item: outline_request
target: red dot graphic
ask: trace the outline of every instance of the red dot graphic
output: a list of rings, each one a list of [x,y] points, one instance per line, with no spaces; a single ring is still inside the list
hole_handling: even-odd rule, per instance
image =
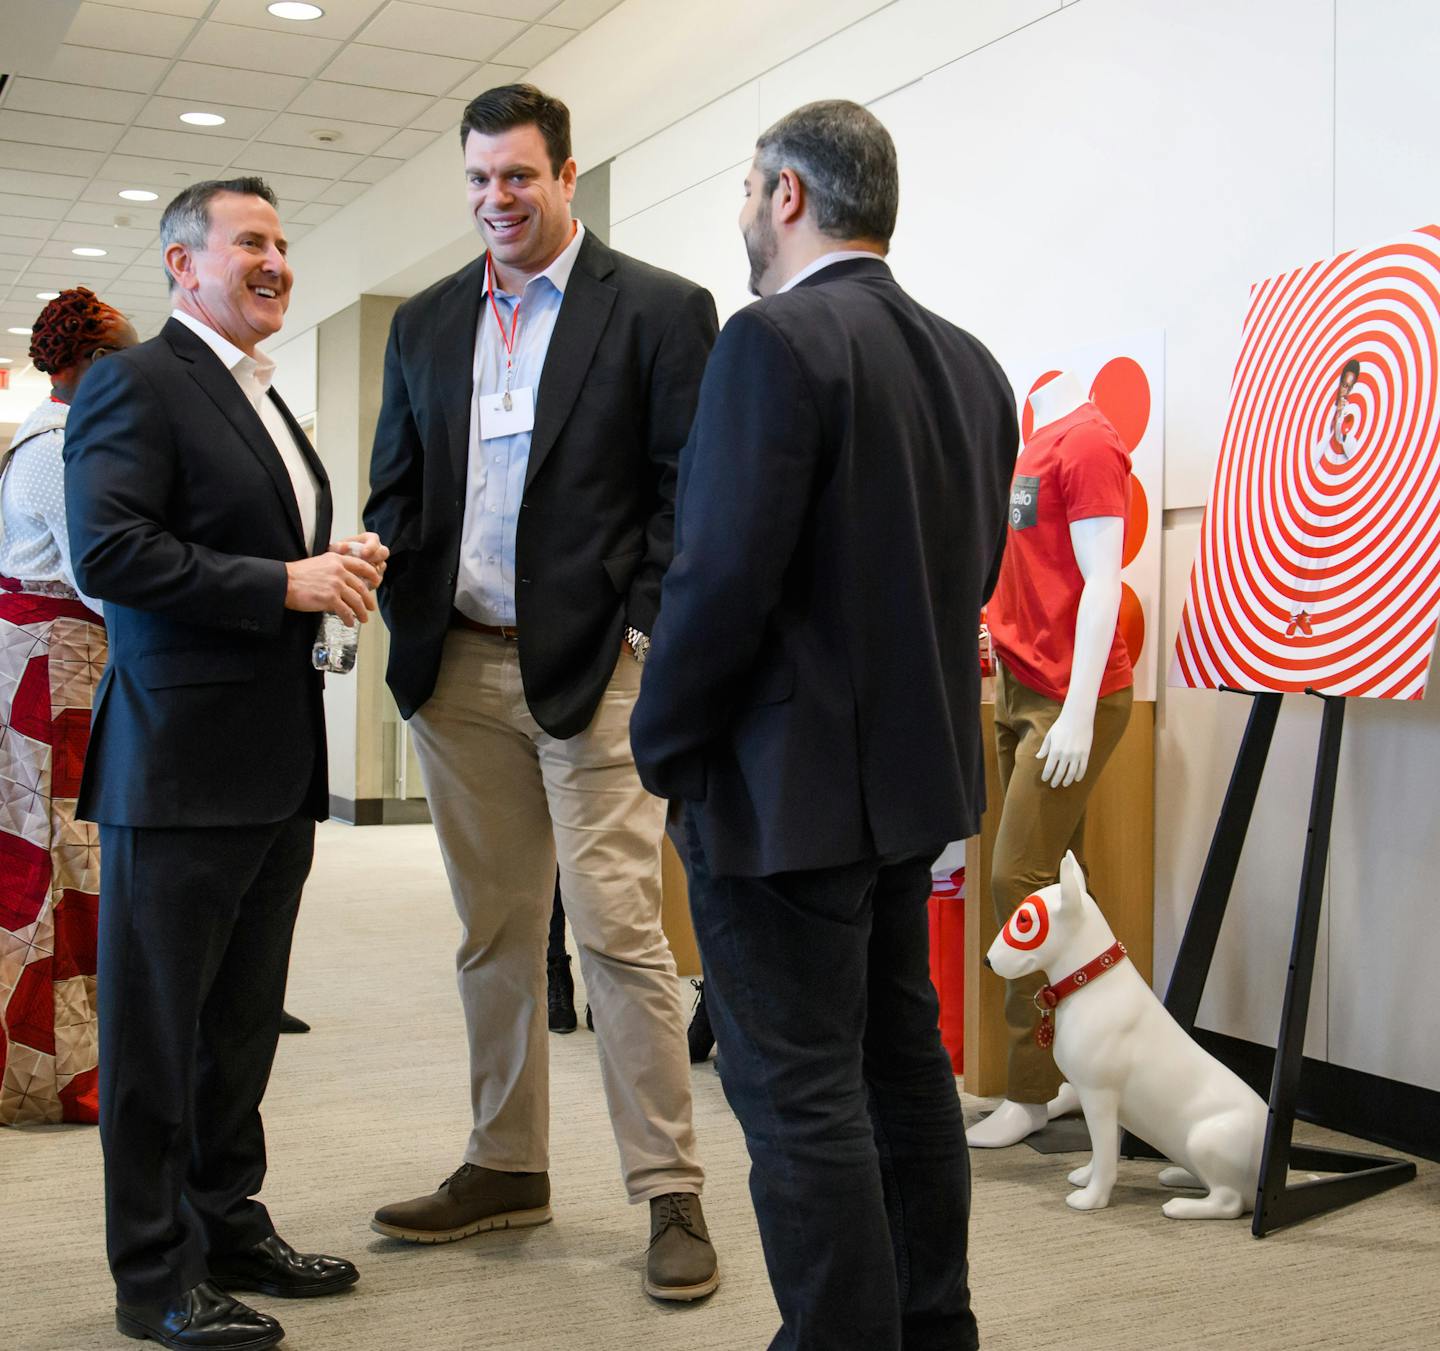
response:
[[[1129,584],[1122,582],[1122,592],[1117,626],[1128,651],[1132,667],[1138,664],[1145,638],[1146,628],[1143,610],[1138,596]]]
[[[1122,554],[1122,566],[1127,567],[1135,560],[1143,545],[1148,527],[1148,500],[1139,477],[1132,474],[1130,481],[1130,503],[1126,522]]]
[[[1112,423],[1125,446],[1133,453],[1143,437],[1149,421],[1151,402],[1148,380],[1139,364],[1129,357],[1117,357],[1106,363],[1096,376],[1091,388],[1090,397]]]

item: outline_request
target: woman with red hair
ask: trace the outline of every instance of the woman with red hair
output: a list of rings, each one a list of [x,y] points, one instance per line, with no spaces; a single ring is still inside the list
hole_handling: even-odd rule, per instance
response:
[[[97,828],[74,818],[75,801],[89,737],[90,708],[108,650],[98,605],[77,593],[66,532],[62,453],[65,419],[77,387],[95,361],[139,341],[130,321],[84,287],[64,291],[47,305],[33,325],[30,355],[36,369],[51,376],[52,397],[28,417],[0,461],[0,840],[0,1124],[97,1120],[95,962],[99,867]]]

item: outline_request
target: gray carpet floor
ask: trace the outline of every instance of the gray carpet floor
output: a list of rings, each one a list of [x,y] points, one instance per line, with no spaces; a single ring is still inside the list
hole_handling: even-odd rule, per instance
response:
[[[362,1265],[363,1281],[350,1295],[319,1301],[254,1301],[283,1319],[290,1351],[761,1351],[778,1325],[747,1193],[744,1144],[710,1063],[694,1069],[697,1128],[709,1176],[704,1202],[724,1272],[719,1293],[697,1306],[658,1306],[640,1293],[647,1213],[624,1202],[590,1034],[551,1037],[554,1224],[424,1249],[382,1239],[367,1228],[375,1205],[428,1191],[459,1163],[468,1119],[464,1037],[451,969],[456,927],[433,835],[426,826],[359,829],[325,825],[298,932],[287,1007],[315,1024],[310,1036],[283,1038],[266,1108],[271,1164],[264,1195],[282,1234],[301,1247],[347,1255]],[[1189,1224],[1164,1220],[1154,1165],[1125,1162],[1110,1209],[1081,1215],[1065,1207],[1066,1174],[1081,1157],[1018,1148],[976,1153],[970,1280],[987,1351],[1061,1347],[1084,1351],[1249,1348],[1265,1351],[1422,1351],[1440,1347],[1440,1166],[1421,1161],[1419,1179],[1404,1188],[1257,1242],[1245,1222]],[[0,1351],[82,1351],[130,1344],[115,1333],[103,1248],[100,1153],[93,1127],[0,1131]],[[966,1097],[968,1117],[987,1105]],[[1305,1140],[1333,1138],[1302,1126]]]

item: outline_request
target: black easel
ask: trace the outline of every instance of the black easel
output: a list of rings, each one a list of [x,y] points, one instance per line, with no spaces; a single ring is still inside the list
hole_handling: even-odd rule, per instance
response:
[[[1344,1206],[1415,1178],[1415,1164],[1402,1159],[1292,1144],[1335,794],[1345,699],[1306,689],[1306,693],[1322,699],[1324,707],[1301,877],[1295,930],[1273,1071],[1267,1127],[1251,1232],[1260,1238],[1280,1227]],[[1223,688],[1228,693],[1251,693],[1254,701],[1165,998],[1166,1008],[1187,1033],[1193,1029],[1254,806],[1283,696],[1277,692],[1254,693]],[[1131,1157],[1155,1157],[1156,1151],[1126,1132],[1121,1152]],[[1287,1186],[1289,1167],[1336,1175]]]

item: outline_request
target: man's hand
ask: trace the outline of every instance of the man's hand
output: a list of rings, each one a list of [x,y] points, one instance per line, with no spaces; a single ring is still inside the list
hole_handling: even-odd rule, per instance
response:
[[[390,551],[381,541],[377,533],[368,531],[332,542],[329,547],[330,552],[356,556],[373,565],[382,577],[386,569],[386,562]]]
[[[377,608],[373,590],[380,583],[381,573],[378,567],[363,558],[340,552],[328,552],[318,556],[286,563],[287,583],[285,605],[287,609],[305,612],[333,612],[346,624],[367,622],[369,610]]]

